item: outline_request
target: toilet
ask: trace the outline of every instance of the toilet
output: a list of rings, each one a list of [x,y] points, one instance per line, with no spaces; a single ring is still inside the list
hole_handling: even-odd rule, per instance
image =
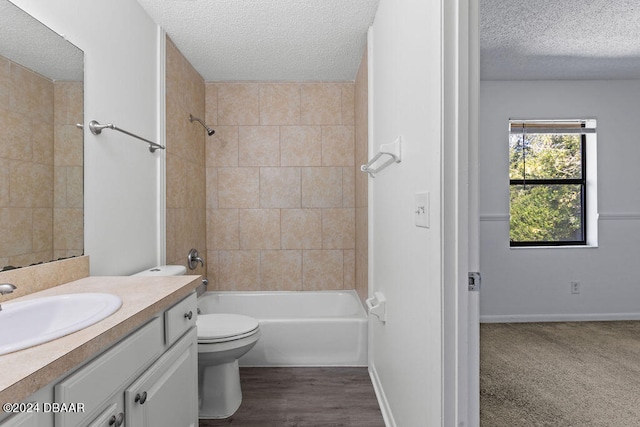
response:
[[[240,383],[238,359],[249,351],[257,342],[260,337],[259,323],[256,319],[242,315],[222,313],[214,314],[199,314],[196,322],[198,338],[198,379],[199,419],[220,419],[229,417],[235,413],[242,401],[242,396]],[[158,276],[181,275],[185,274],[186,268],[182,266],[169,266],[152,267],[133,276]]]

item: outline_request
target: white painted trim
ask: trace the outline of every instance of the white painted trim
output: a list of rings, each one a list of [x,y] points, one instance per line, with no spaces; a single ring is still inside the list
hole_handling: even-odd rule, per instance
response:
[[[481,214],[480,217],[480,221],[509,221],[510,218],[508,214]]]
[[[390,407],[379,378],[374,366],[370,365],[369,369],[369,373],[372,383],[378,402],[386,427],[396,427],[397,425],[392,415]]]
[[[640,213],[636,212],[617,212],[619,213],[612,212],[607,213],[599,213],[599,220],[625,220],[629,221],[631,220],[635,221],[636,220],[640,220]]]
[[[542,314],[520,315],[488,315],[480,316],[480,323],[517,323],[540,322],[565,322],[588,321],[617,321],[640,320],[640,313],[585,313],[583,314]]]
[[[640,212],[607,212],[603,213],[598,213],[598,220],[611,221],[617,220],[626,221],[635,221],[640,220]],[[484,214],[480,215],[480,221],[486,222],[497,221],[495,222],[505,221],[509,221],[510,218],[508,214],[499,214],[496,213],[492,214]]]
[[[158,50],[157,58],[158,62],[157,80],[158,84],[157,101],[158,110],[157,131],[157,140],[160,145],[166,146],[166,34],[162,27],[157,26]],[[157,150],[161,153],[158,157],[158,174],[157,178],[158,186],[158,199],[157,246],[156,265],[166,265],[166,150]]]

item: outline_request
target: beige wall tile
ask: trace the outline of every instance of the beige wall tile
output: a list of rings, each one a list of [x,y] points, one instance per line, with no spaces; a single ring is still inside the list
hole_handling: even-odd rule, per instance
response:
[[[5,207],[9,207],[10,203],[10,190],[9,186],[10,180],[10,161],[6,159],[0,158],[0,182],[4,183],[0,187],[0,208]]]
[[[335,208],[331,209],[322,209],[322,245],[323,249],[351,249],[355,248],[355,209],[351,208]]]
[[[208,250],[232,250],[240,248],[240,244],[239,213],[238,209],[207,209],[207,242],[206,246]]]
[[[256,250],[242,251],[219,251],[218,282],[218,289],[223,291],[227,290],[248,291],[254,291],[259,290],[260,282],[260,251]]]
[[[198,249],[203,256],[207,253],[207,215],[205,210],[208,202],[206,191],[207,181],[206,171],[205,132],[201,125],[189,122],[189,114],[202,119],[205,113],[205,86],[202,78],[175,46],[171,40],[167,37],[166,74],[166,198],[167,207],[166,230],[166,262],[186,266],[188,251],[192,248]],[[205,269],[199,266],[193,273],[204,273]]]
[[[356,168],[352,167],[343,167],[342,171],[343,181],[343,207],[355,207],[355,174],[357,173],[366,174],[361,171],[356,172]]]
[[[280,209],[242,209],[239,214],[240,222],[240,249],[280,249]]]
[[[10,257],[32,252],[33,231],[32,214],[32,209],[24,208],[0,208],[0,234],[2,237],[0,240],[0,253]]]
[[[342,193],[342,168],[338,167],[311,167],[307,168],[302,168],[302,207],[341,207],[343,198]]]
[[[323,166],[354,166],[354,130],[353,126],[322,126],[322,162]]]
[[[31,123],[29,120],[25,120],[21,113],[6,109],[0,108],[0,125],[3,130],[0,134],[0,157],[9,159],[13,159],[25,161],[32,161],[32,140],[30,132]]]
[[[210,126],[216,126],[215,130],[217,133],[218,117],[218,85],[214,83],[205,83],[205,122]]]
[[[17,207],[53,207],[53,183],[54,181],[52,165],[44,165],[32,163],[14,161],[11,165],[11,171],[9,184],[11,189],[11,205]]]
[[[10,101],[11,74],[11,62],[6,58],[0,55],[0,105],[4,106],[8,106]]]
[[[343,271],[344,267],[343,254],[343,250],[307,250],[303,252],[303,290],[307,291],[318,290],[336,290],[343,289]]]
[[[42,123],[38,126],[32,126],[30,132],[32,152],[32,156],[31,160],[35,163],[46,164],[54,164],[54,140],[55,128],[62,125],[57,124],[47,125]],[[76,125],[66,125],[73,129],[73,131],[82,142],[82,131],[74,126]],[[82,150],[81,143],[79,149]],[[82,166],[81,162],[78,166]]]
[[[295,125],[300,124],[300,84],[260,84],[260,125]]]
[[[320,209],[283,209],[281,212],[281,243],[283,249],[322,249],[322,214]]]
[[[347,125],[355,125],[355,87],[354,83],[345,83],[341,85],[342,105],[342,124]]]
[[[342,96],[340,84],[334,83],[311,83],[301,85],[301,124],[333,125],[342,124]]]
[[[67,166],[82,166],[84,154],[83,145],[83,134],[75,126],[69,125],[54,126],[54,162],[56,165]]]
[[[279,128],[276,126],[241,126],[239,130],[239,166],[279,166],[280,157]]]
[[[83,210],[72,208],[55,208],[53,211],[54,248],[54,250],[83,249]]]
[[[238,167],[238,139],[239,131],[238,126],[217,126],[215,134],[206,141],[206,167]]]
[[[260,289],[272,291],[298,291],[302,290],[302,252],[295,250],[267,250],[261,252],[261,278]]]
[[[355,276],[355,250],[343,250],[343,260],[344,264],[343,271],[343,289],[355,289],[356,285]]]
[[[34,252],[51,252],[53,249],[53,210],[46,208],[33,209],[33,242],[31,247]],[[77,233],[78,228],[77,224],[71,224],[76,230]]]
[[[368,84],[367,49],[365,48],[356,77],[354,88],[354,92],[355,156],[355,204],[356,208],[355,259],[355,288],[363,302],[368,296],[368,191],[368,174],[359,171],[359,165],[366,163],[368,159],[368,95],[367,90]]]
[[[297,208],[301,207],[301,175],[300,168],[290,167],[262,167],[260,170],[260,206],[263,208]]]
[[[209,282],[207,286],[207,291],[214,291],[219,290],[218,284],[219,270],[219,251],[215,250],[207,250],[206,276]]]
[[[206,209],[214,209],[218,207],[218,189],[217,168],[211,167],[206,167],[206,186],[205,190],[206,194]]]
[[[187,186],[188,186],[187,179],[188,170],[187,167],[187,162],[178,156],[168,152],[166,155],[166,204],[167,208],[182,208],[186,207]]]
[[[216,85],[217,89],[218,125],[259,125],[259,85],[254,83],[221,83]]]
[[[218,168],[218,204],[220,208],[259,208],[259,168],[252,168],[244,167],[242,168]]]
[[[322,132],[320,126],[282,126],[280,129],[280,158],[281,166],[322,166]]]
[[[356,186],[355,144],[357,95],[354,83],[207,83],[205,101],[207,123],[216,126],[216,136],[206,141],[207,192],[207,253],[217,254],[216,266],[207,266],[207,274],[214,276],[215,288],[222,290],[279,289],[310,290],[352,288],[356,286],[355,214]],[[212,218],[224,211],[237,212],[236,223]],[[336,249],[323,249],[323,244]],[[247,271],[241,275],[236,270]]]

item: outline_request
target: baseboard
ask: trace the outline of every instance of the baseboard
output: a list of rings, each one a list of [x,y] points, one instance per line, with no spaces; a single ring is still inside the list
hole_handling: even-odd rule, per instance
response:
[[[374,389],[382,414],[386,427],[397,427],[392,415],[390,408],[380,381],[377,373],[374,366],[372,364],[368,369],[370,376]]]
[[[586,321],[613,321],[636,320],[640,320],[640,313],[594,313],[590,314],[546,314],[524,315],[480,315],[480,323],[514,323],[537,322],[563,322]]]

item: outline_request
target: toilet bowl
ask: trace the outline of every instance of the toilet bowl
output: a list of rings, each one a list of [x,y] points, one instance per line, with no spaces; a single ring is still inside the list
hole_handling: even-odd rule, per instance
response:
[[[239,372],[238,359],[250,350],[256,343],[260,336],[259,322],[251,317],[233,314],[200,314],[197,319],[198,337],[198,373],[199,419],[215,419],[226,418],[234,414],[240,405],[242,400]]]
[[[233,314],[199,314],[196,322],[198,338],[198,382],[199,418],[206,419],[218,419],[230,417],[239,407],[242,401],[239,372],[238,359],[250,350],[256,343],[260,337],[259,321],[251,317]],[[164,265],[145,270],[133,276],[177,276],[186,274],[186,267],[178,265]]]

